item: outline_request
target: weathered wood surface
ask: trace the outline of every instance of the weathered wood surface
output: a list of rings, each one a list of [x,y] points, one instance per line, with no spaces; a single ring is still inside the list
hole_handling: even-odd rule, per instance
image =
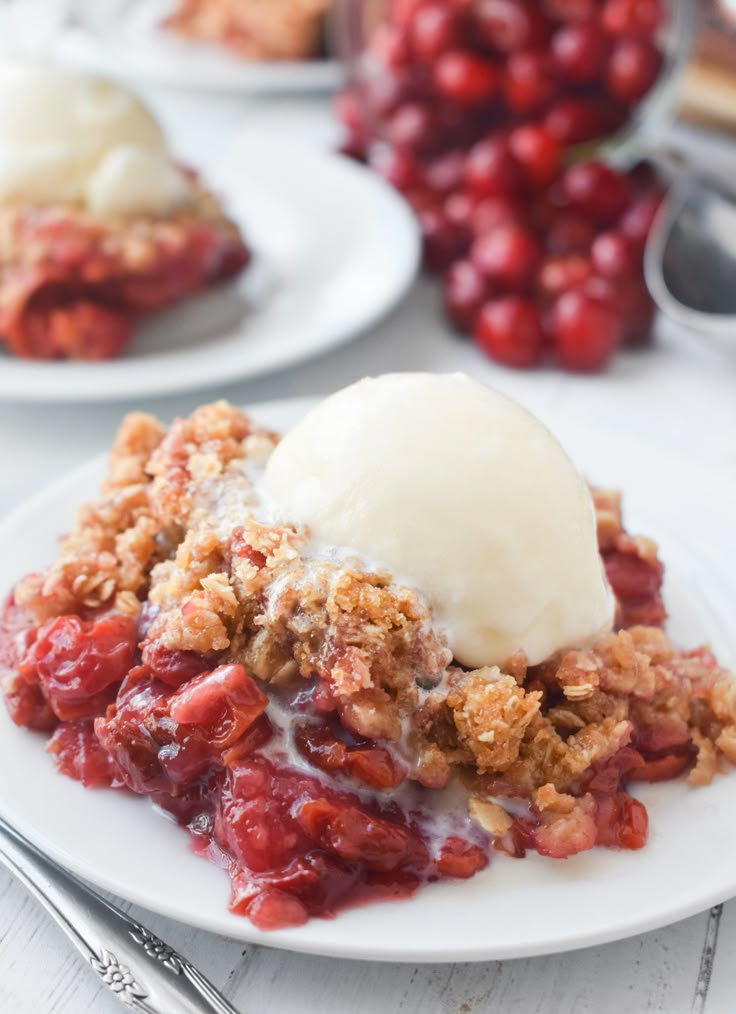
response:
[[[142,912],[141,919],[154,931],[196,962],[242,1014],[443,1014],[583,1014],[730,1014],[734,1009],[734,957],[736,953],[736,901],[657,932],[612,944],[562,955],[514,961],[447,965],[403,965],[314,958],[236,943]],[[123,1008],[101,988],[56,927],[42,913],[22,887],[0,874],[0,910],[3,919],[0,940],[0,1011],[9,1014],[114,1014]]]

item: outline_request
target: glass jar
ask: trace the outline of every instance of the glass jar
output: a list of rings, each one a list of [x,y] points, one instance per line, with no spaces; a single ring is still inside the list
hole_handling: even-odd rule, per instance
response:
[[[651,340],[654,308],[643,274],[643,252],[666,189],[647,153],[656,149],[673,118],[682,72],[693,44],[696,0],[336,0],[335,32],[347,69],[347,85],[337,105],[348,134],[344,152],[366,162],[400,192],[415,211],[422,237],[424,269],[441,277],[445,314],[455,330],[472,335],[484,353],[504,365],[529,368],[549,361],[580,373],[602,369],[621,345],[638,346]]]
[[[674,118],[682,75],[691,55],[697,22],[697,0],[664,0],[668,16],[666,24],[657,34],[656,41],[663,58],[662,67],[655,84],[644,98],[633,106],[625,123],[616,125],[616,129],[597,140],[606,142],[606,150],[619,160],[632,149],[640,150],[643,144],[649,144],[666,130]],[[358,103],[365,126],[365,133],[370,142],[386,140],[386,123],[381,111],[381,98],[388,98],[389,85],[386,80],[387,69],[372,49],[381,33],[386,32],[390,10],[402,0],[337,0],[333,23],[333,40],[345,65],[349,91]],[[386,36],[384,43],[387,49],[397,43]]]

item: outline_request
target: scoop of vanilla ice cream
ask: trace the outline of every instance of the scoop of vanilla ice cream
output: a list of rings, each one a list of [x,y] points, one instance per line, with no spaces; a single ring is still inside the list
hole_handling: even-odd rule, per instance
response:
[[[322,402],[283,438],[268,462],[263,488],[284,519],[308,525],[314,538],[333,546],[348,547],[390,570],[396,578],[424,592],[457,660],[468,667],[500,664],[520,648],[534,665],[564,647],[584,645],[611,627],[615,603],[598,554],[594,508],[588,487],[552,434],[521,406],[461,374],[437,375],[416,373],[388,375],[360,381]]]
[[[185,176],[168,159],[163,131],[139,99],[114,83],[90,75],[35,61],[0,60],[0,200],[36,203],[76,203],[104,215],[165,214],[192,200],[192,191]]]
[[[101,217],[107,217],[112,215],[155,214],[159,211],[183,206],[190,199],[191,189],[187,180],[171,163],[166,154],[134,145],[118,145],[111,149],[102,159],[89,180],[86,190],[87,204],[92,213]]]

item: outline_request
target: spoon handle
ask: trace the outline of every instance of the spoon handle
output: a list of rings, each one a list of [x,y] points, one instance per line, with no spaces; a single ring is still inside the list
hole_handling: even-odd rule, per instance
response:
[[[26,886],[66,934],[102,983],[127,1007],[142,1014],[239,1014],[200,972],[184,958],[144,927],[104,899],[43,854],[8,824],[0,818],[0,861]]]

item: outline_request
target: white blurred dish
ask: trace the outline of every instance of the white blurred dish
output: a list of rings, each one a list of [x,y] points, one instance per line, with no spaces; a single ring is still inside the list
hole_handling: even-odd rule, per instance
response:
[[[254,61],[239,57],[222,46],[184,39],[161,25],[173,5],[168,0],[67,0],[72,25],[58,45],[57,52],[67,60],[104,73],[202,91],[231,93],[302,92],[329,91],[337,88],[343,78],[339,60],[318,58],[295,61]]]
[[[86,402],[166,394],[254,377],[308,359],[346,341],[376,323],[399,301],[411,284],[418,269],[420,246],[416,222],[406,203],[376,175],[342,156],[291,146],[270,136],[249,133],[247,142],[236,143],[198,165],[204,181],[222,198],[226,211],[240,225],[256,259],[238,281],[211,289],[141,323],[123,357],[102,363],[42,362],[15,358],[0,352],[0,398],[21,401]]]

